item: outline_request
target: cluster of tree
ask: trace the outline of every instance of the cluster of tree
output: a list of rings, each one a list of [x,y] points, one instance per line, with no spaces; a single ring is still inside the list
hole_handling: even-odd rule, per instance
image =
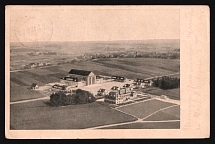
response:
[[[57,55],[57,53],[55,52],[32,52],[27,54],[30,56],[34,56],[43,55]]]
[[[167,89],[171,89],[180,87],[180,78],[174,77],[176,78],[171,77],[163,76],[165,77],[158,78],[154,80],[153,81],[153,86],[158,87],[165,90]]]
[[[43,55],[57,55],[57,53],[55,52],[43,52]]]
[[[168,53],[159,53],[153,52],[149,53],[143,52],[129,51],[125,51],[127,52],[114,52],[107,54],[109,53],[96,53],[98,54],[92,53],[85,53],[84,55],[80,55],[76,57],[76,58],[69,61],[64,60],[61,62],[57,63],[57,65],[65,64],[70,63],[80,62],[85,61],[96,59],[111,58],[152,58],[169,59],[180,59],[180,53],[176,52]]]
[[[147,53],[145,54],[140,54],[136,55],[136,58],[142,58],[140,57],[147,58],[155,58],[168,59],[168,58],[171,59],[179,59],[180,58],[180,54],[178,53]]]
[[[93,94],[87,91],[81,90],[82,89],[78,89],[74,91],[73,92],[73,93],[68,94],[64,93],[66,92],[60,91],[51,95],[50,98],[50,103],[54,105],[55,106],[62,106],[74,104],[82,104],[94,102],[96,99]]]

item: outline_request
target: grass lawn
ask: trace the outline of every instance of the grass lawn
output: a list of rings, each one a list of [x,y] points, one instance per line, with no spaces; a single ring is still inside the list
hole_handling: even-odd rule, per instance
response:
[[[145,119],[144,121],[156,121],[171,120],[180,120],[180,107],[179,105],[174,107],[173,107],[160,111],[157,113]]]
[[[117,111],[108,107],[95,102],[93,103],[78,105],[73,105],[62,107],[52,107],[48,105],[48,100],[41,100],[39,101],[30,102],[26,103],[23,103],[11,105],[11,113],[10,124],[13,129],[20,130],[29,130],[40,129],[44,130],[49,129],[80,129],[103,125],[119,123],[132,121],[136,120],[136,118]]]
[[[59,81],[59,79],[55,77],[47,75],[42,75],[36,74],[30,71],[21,71],[22,74],[23,72],[23,74],[32,78],[42,83],[46,83],[45,84],[47,83]]]
[[[45,96],[41,94],[41,93],[34,90],[32,90],[28,87],[30,86],[11,86],[10,89],[10,101],[13,102],[23,100],[25,100],[37,98],[43,97]]]
[[[43,68],[34,68],[36,69],[27,70],[33,73],[39,75],[43,75],[53,74],[57,73],[54,71],[50,71]]]
[[[10,81],[15,83],[20,86],[29,86],[33,83],[35,83],[39,85],[40,87],[40,85],[44,85],[46,83],[42,83],[42,82],[35,79],[30,75],[25,74],[20,72],[14,72],[10,74],[11,78],[10,77]]]
[[[180,74],[175,74],[173,75],[168,76],[170,77],[175,77],[180,78]]]
[[[163,108],[174,105],[175,104],[160,101],[158,100],[152,99],[154,100],[145,101],[130,105],[122,107],[116,108],[124,112],[134,115],[139,118],[143,118]]]
[[[138,123],[134,123],[121,125],[113,126],[102,128],[100,129],[180,129],[180,123],[179,121],[177,122],[149,122],[143,123],[145,122]]]
[[[142,92],[152,94],[161,96],[159,95],[165,95],[172,99],[179,100],[180,100],[180,88],[171,89],[167,90],[163,90],[159,88],[155,87],[151,87],[153,88],[148,88],[142,89]]]
[[[60,73],[64,75],[67,75],[69,71],[66,71],[62,70],[60,66],[52,66],[50,67],[42,68],[42,70],[46,70],[54,73]]]
[[[10,86],[12,87],[19,86],[16,82],[10,81]]]

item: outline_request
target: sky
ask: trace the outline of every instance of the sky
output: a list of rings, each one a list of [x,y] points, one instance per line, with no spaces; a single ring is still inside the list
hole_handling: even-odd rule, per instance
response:
[[[29,9],[19,8],[21,9],[11,9],[10,14],[10,42],[24,41],[28,42],[37,38],[37,41],[49,40],[50,41],[105,41],[128,40],[162,39],[180,39],[180,11],[176,9],[149,9],[121,8],[90,8],[80,9],[72,7],[68,8],[58,7],[57,8]],[[37,32],[31,30],[31,28],[36,28]]]

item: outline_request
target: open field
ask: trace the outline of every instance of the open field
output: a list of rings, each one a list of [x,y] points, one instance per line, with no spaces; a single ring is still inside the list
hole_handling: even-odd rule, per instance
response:
[[[51,129],[83,129],[87,128],[100,129],[100,128],[105,129],[180,129],[180,106],[164,102],[157,100],[150,100],[148,101],[135,103],[130,105],[124,106],[117,108],[111,108],[106,105],[102,105],[96,102],[87,104],[77,105],[72,105],[60,107],[54,107],[50,106],[49,100],[40,100],[36,101],[24,103],[14,104],[11,105],[10,122],[11,129],[20,130],[31,130],[42,129],[46,130]],[[142,121],[137,120],[142,118],[147,117]]]
[[[162,59],[150,58],[125,58],[127,59],[119,58],[114,58],[110,59],[100,59],[91,61],[77,62],[76,62],[72,64],[64,64],[56,66],[39,69],[35,69],[22,72],[24,73],[35,77],[39,75],[44,78],[56,73],[62,74],[66,75],[69,71],[71,69],[83,69],[92,71],[96,73],[97,74],[108,75],[112,76],[113,75],[123,75],[127,77],[128,78],[134,79],[139,78],[145,78],[155,76],[165,75],[174,73],[179,72],[179,60]]]
[[[48,100],[40,100],[32,102],[16,104],[11,105],[10,120],[10,124],[13,129],[20,130],[25,130],[44,129],[42,130],[51,129],[81,129],[85,128],[98,126],[124,122],[135,121],[136,118],[117,111],[108,107],[108,106],[101,105],[95,102],[93,103],[78,105],[72,105],[64,107],[53,107],[49,106]]]
[[[180,107],[178,104],[177,106],[162,110],[149,117],[143,120],[146,121],[156,121],[171,120],[180,120]]]
[[[102,129],[180,129],[180,122],[178,121],[174,122],[140,122],[128,124],[113,126],[101,128]]]
[[[138,102],[129,104],[122,106],[116,107],[115,109],[123,113],[133,116],[137,118],[137,120],[132,122],[126,122],[124,123],[107,125],[96,127],[90,128],[93,129],[106,129],[104,128],[110,129],[114,128],[119,129],[129,128],[130,129],[180,129],[180,105],[175,104],[161,101],[156,99],[153,99],[149,100],[145,100],[141,102]]]
[[[152,99],[154,100],[145,101],[129,105],[126,105],[122,107],[118,107],[117,109],[126,113],[131,114],[139,118],[141,118],[141,119],[146,117],[155,112],[163,108],[166,108],[170,106],[172,106],[175,104],[160,101],[158,100]]]
[[[10,102],[13,102],[23,100],[33,99],[37,98],[44,97],[44,95],[37,91],[31,90],[30,90],[29,86],[11,86],[10,89]]]
[[[180,88],[171,89],[167,90],[163,90],[159,88],[154,87],[150,88],[146,88],[142,90],[142,92],[152,94],[161,96],[159,95],[165,95],[172,99],[179,100],[180,100]]]
[[[60,69],[65,70],[63,71],[68,71],[72,68],[80,69],[84,69],[83,68],[87,70],[96,71],[95,73],[106,75],[123,75],[131,79],[142,78],[146,78],[156,76],[165,75],[175,73],[180,71],[179,68],[180,63],[179,60],[164,59],[148,58],[113,58],[109,59],[107,58],[103,58],[105,59],[92,60],[94,61],[79,62],[72,64],[59,65]]]

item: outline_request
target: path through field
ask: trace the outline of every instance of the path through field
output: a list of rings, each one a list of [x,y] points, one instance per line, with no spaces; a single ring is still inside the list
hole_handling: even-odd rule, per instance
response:
[[[132,116],[138,119],[135,121],[130,122],[126,122],[114,124],[100,126],[88,128],[86,129],[100,129],[104,128],[104,129],[109,127],[120,126],[129,124],[140,123],[162,123],[169,122],[167,123],[172,122],[178,122],[181,120],[169,120],[153,121],[146,121],[148,120],[144,121],[144,120],[151,116],[156,114],[157,113],[170,108],[174,107],[179,106],[178,104],[174,104],[174,105],[169,106],[158,110],[153,113],[150,114],[143,118],[138,117],[132,114],[128,113],[124,111],[122,111],[118,109],[116,109],[120,107],[114,108],[112,109],[114,109],[125,114]],[[130,104],[129,105],[138,104],[136,103],[141,103],[142,101],[141,102],[137,102]],[[127,106],[128,106],[128,105],[124,105]],[[122,107],[124,106],[119,106]],[[147,99],[146,101],[148,101]]]
[[[49,99],[51,97],[49,96],[45,96],[45,97],[33,99],[27,100],[23,100],[14,102],[10,102],[10,104],[16,104],[29,102],[41,100]]]
[[[49,99],[51,94],[53,94],[49,91],[45,90],[40,90],[40,92],[43,96],[44,94],[44,97],[36,98],[32,99],[22,100],[11,102],[9,103],[12,104],[16,104],[29,102],[41,100]]]

